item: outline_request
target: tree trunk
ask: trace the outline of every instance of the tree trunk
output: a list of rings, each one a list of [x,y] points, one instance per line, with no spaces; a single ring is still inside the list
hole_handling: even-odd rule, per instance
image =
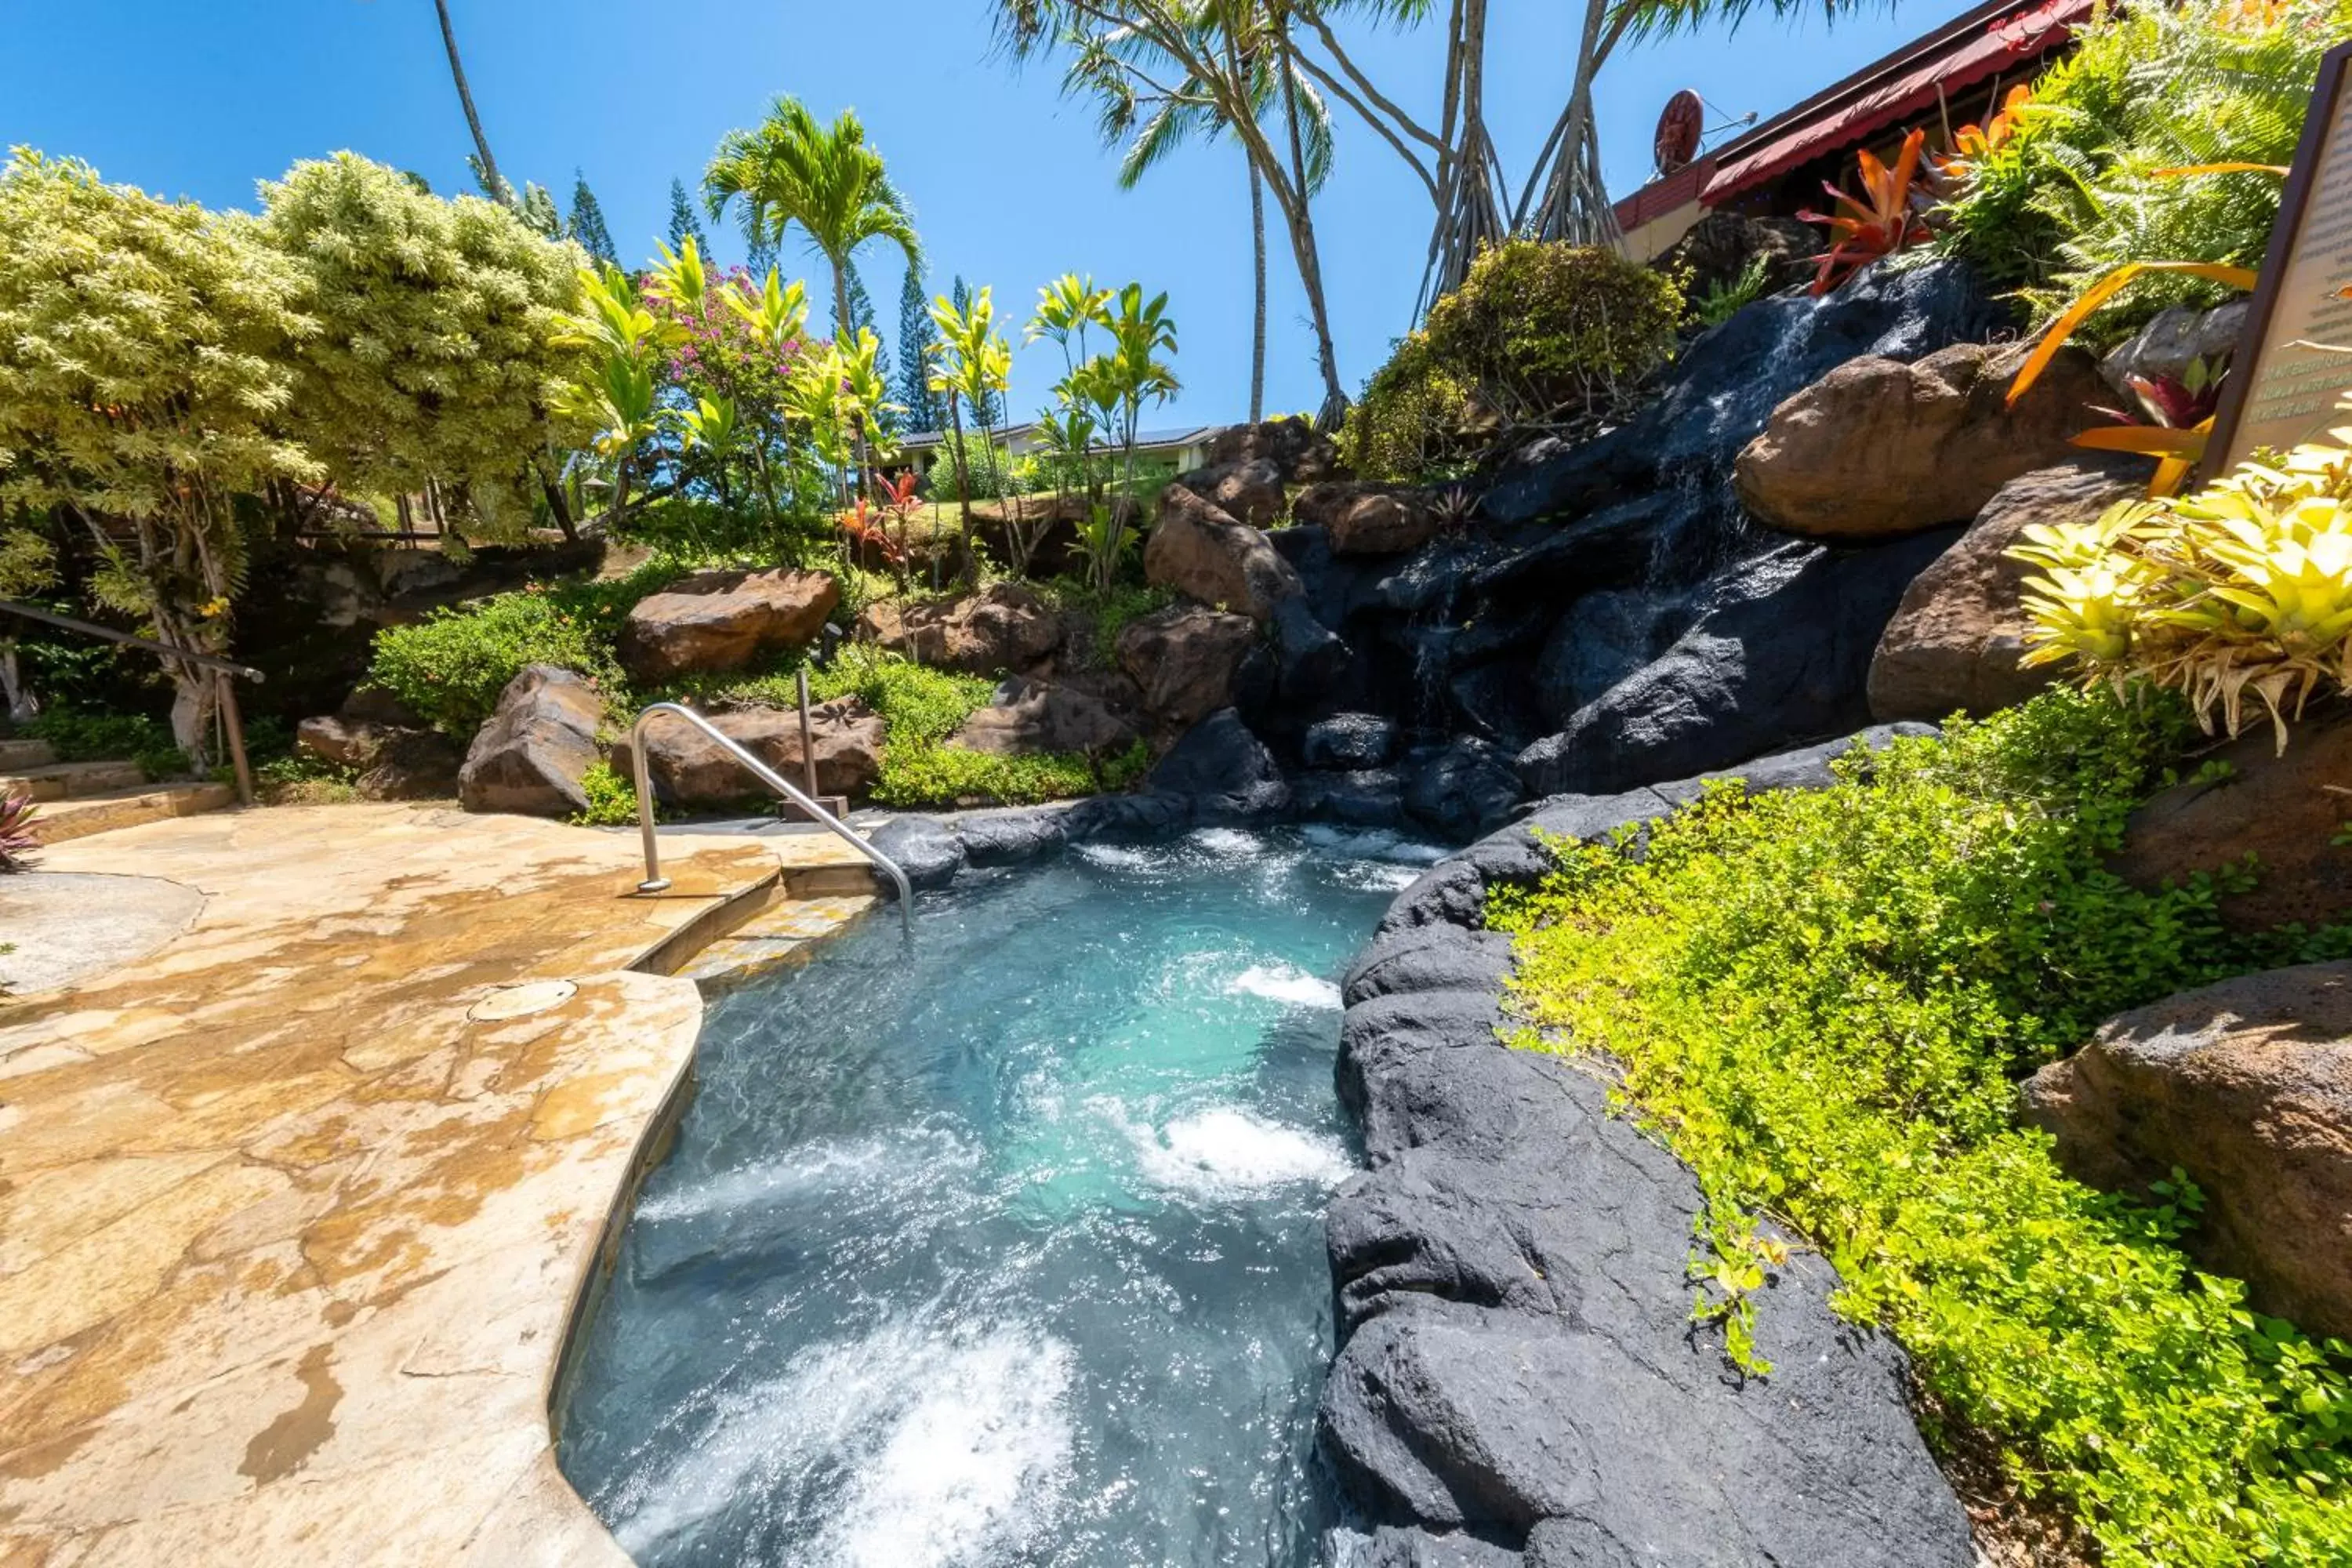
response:
[[[514,195],[499,173],[486,139],[464,71],[455,37],[446,0],[436,0],[436,11],[452,76],[486,177],[495,199],[511,205]]]
[[[836,309],[836,349],[845,348],[855,342],[847,289],[847,258],[831,258]],[[852,419],[853,464],[855,470],[851,490],[853,496],[866,491],[867,448],[862,412]]]
[[[553,518],[567,542],[576,542],[579,537],[567,500],[561,489],[540,462],[534,458],[532,465]]]
[[[1282,42],[1283,92],[1295,210],[1286,206],[1286,217],[1309,304],[1325,390],[1325,401],[1317,417],[1319,427],[1336,430],[1349,405],[1339,374],[1309,208],[1309,189],[1288,37],[1285,34]]]
[[[1254,426],[1264,418],[1264,391],[1267,333],[1267,257],[1263,181],[1254,160],[1248,161],[1254,256],[1254,321],[1248,419]]]

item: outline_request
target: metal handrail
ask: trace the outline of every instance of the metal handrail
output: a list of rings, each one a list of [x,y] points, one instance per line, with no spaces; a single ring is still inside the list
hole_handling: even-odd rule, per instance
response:
[[[770,788],[812,815],[814,819],[886,872],[896,883],[906,934],[912,936],[912,887],[902,868],[806,795],[774,773],[748,751],[688,707],[671,702],[656,702],[643,709],[631,723],[630,744],[646,875],[637,890],[648,893],[662,891],[672,884],[660,872],[648,755],[644,734],[650,720],[665,714],[683,719],[702,731]]]

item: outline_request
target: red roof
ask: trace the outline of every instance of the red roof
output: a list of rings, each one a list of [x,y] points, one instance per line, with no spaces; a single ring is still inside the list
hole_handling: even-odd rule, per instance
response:
[[[2040,0],[1999,15],[1906,60],[1885,61],[1783,117],[1780,128],[1769,123],[1739,140],[1753,149],[1719,165],[1698,198],[1710,207],[1792,169],[1914,117],[1962,89],[2030,62],[2069,39],[2073,27],[2091,14],[2095,0]],[[1884,76],[1889,65],[1907,68]]]

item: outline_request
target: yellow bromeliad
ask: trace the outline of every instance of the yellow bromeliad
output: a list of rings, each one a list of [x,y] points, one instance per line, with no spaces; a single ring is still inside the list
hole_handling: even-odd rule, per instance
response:
[[[2168,501],[2122,503],[2091,523],[2032,526],[2008,553],[2042,571],[2024,583],[2029,665],[2074,658],[2092,682],[2140,677],[2183,690],[2205,727],[2239,732],[2249,692],[2260,700],[2284,750],[2290,720],[2323,690],[2352,691],[2352,429],[2331,432],[2331,440],[2246,465],[2194,496]]]

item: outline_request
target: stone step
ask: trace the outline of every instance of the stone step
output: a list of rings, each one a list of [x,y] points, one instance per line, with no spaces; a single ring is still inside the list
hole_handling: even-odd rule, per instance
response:
[[[0,773],[44,767],[58,762],[50,742],[35,739],[0,739]]]
[[[39,845],[52,845],[100,833],[226,808],[236,802],[236,791],[229,784],[204,782],[130,787],[100,795],[42,805],[28,826],[28,833]]]
[[[703,949],[677,973],[701,984],[707,994],[730,989],[790,965],[807,961],[813,944],[869,909],[877,900],[869,892],[849,896],[791,897],[778,900]]]
[[[0,795],[28,793],[37,803],[87,798],[144,785],[147,781],[144,772],[134,763],[117,761],[91,761],[20,767],[0,774]]]

